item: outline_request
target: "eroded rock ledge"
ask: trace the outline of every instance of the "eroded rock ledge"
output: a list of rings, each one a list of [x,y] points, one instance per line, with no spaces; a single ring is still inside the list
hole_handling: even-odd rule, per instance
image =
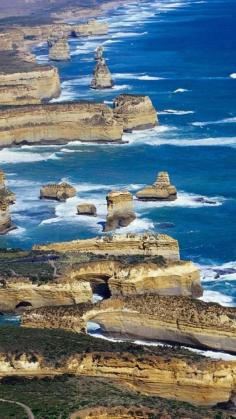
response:
[[[166,398],[185,401],[196,405],[211,406],[221,402],[228,402],[235,393],[236,387],[236,362],[214,360],[198,356],[187,351],[165,348],[140,347],[130,344],[115,343],[92,338],[88,336],[55,330],[42,330],[18,328],[14,328],[10,334],[8,329],[3,329],[0,338],[0,377],[19,376],[31,377],[38,376],[51,376],[69,374],[77,376],[104,377],[131,388],[145,394],[160,396]]]
[[[16,199],[15,194],[8,189],[5,184],[5,176],[4,172],[0,169],[0,235],[5,234],[9,231],[16,227],[12,224],[10,212],[10,205],[14,204]]]
[[[131,255],[161,256],[168,260],[179,260],[179,248],[178,241],[168,235],[160,234],[150,234],[135,234],[117,235],[101,237],[96,237],[91,239],[81,240],[76,240],[69,242],[54,243],[46,245],[40,245],[34,246],[34,250],[66,252],[75,251],[84,253],[103,254],[124,256]]]
[[[31,106],[25,106],[3,109],[0,115],[0,147],[7,146],[16,145],[24,143],[32,144],[43,143],[57,143],[76,140],[85,141],[97,141],[110,142],[121,141],[123,130],[122,125],[114,118],[113,111],[106,105],[93,102],[77,102],[75,103],[66,103],[50,104]]]
[[[156,294],[148,294],[140,296],[135,295],[127,297],[108,299],[94,305],[87,304],[70,307],[47,307],[26,312],[22,319],[22,325],[26,327],[55,328],[60,328],[76,332],[85,331],[89,320],[100,325],[102,331],[113,336],[156,341],[173,342],[200,348],[206,348],[236,353],[236,309],[221,306],[217,304],[211,304],[181,296],[167,296],[163,297]]]
[[[26,51],[22,50],[17,52],[0,52],[0,106],[11,105],[18,105],[35,104],[55,98],[60,95],[60,82],[58,72],[56,68],[49,66],[40,66],[33,62],[28,61],[29,55]]]

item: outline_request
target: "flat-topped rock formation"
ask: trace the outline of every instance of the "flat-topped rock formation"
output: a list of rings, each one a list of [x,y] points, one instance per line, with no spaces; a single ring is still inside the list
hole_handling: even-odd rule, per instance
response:
[[[72,186],[66,182],[62,182],[58,184],[48,184],[43,186],[40,190],[40,199],[48,199],[55,200],[63,202],[67,200],[67,199],[75,196],[76,194],[76,189]]]
[[[49,54],[49,59],[53,61],[65,61],[70,60],[70,49],[69,44],[67,38],[60,38],[58,39],[50,39],[48,40]]]
[[[71,415],[69,419],[138,419],[152,419],[157,412],[153,409],[148,408],[144,406],[135,406],[127,408],[128,407],[121,406],[109,407],[102,406],[98,407],[79,410]],[[168,419],[173,419],[169,416],[168,414]],[[162,419],[165,419],[164,415]]]
[[[236,362],[208,359],[187,351],[168,348],[153,348],[134,345],[130,343],[116,343],[93,338],[85,335],[57,330],[49,330],[17,328],[12,328],[11,332],[3,327],[0,337],[0,377],[22,376],[27,377],[51,376],[68,374],[80,377],[84,376],[110,379],[121,385],[138,391],[142,394],[155,396],[184,401],[195,405],[212,406],[233,399],[236,389]]]
[[[31,59],[29,61],[29,54],[22,50],[17,52],[2,52],[0,58],[0,105],[20,105],[41,103],[41,101],[49,100],[60,95],[60,82],[58,72],[56,68],[49,66],[41,66],[34,63],[30,54]]]
[[[73,103],[68,103],[48,104],[32,106],[22,106],[13,109],[9,108],[1,111],[0,118],[0,147],[15,145],[19,145],[23,143],[32,144],[43,143],[47,144],[54,143],[63,143],[69,141],[77,140],[91,142],[118,142],[122,140],[123,127],[114,117],[112,109],[103,104],[88,102],[77,102]]]
[[[106,35],[108,32],[108,28],[109,30],[108,24],[105,22],[99,22],[98,20],[92,19],[86,23],[77,25],[73,25],[71,29],[71,35],[76,37],[81,36],[86,36],[97,35],[95,36],[102,35]]]
[[[126,131],[130,131],[134,129],[143,129],[152,128],[157,125],[157,114],[155,109],[149,97],[148,96],[125,94],[121,94],[113,101],[114,113],[118,120],[123,122],[125,132]]]
[[[10,205],[14,204],[16,199],[15,194],[8,189],[5,184],[5,176],[4,172],[0,169],[0,235],[6,234],[8,232],[14,228],[16,227],[12,224],[10,212]]]
[[[110,191],[106,197],[107,203],[107,214],[106,223],[103,231],[111,231],[121,227],[125,227],[129,225],[136,217],[134,212],[133,203],[133,197],[131,193],[127,191]]]
[[[88,281],[68,281],[63,281],[63,278],[56,279],[46,283],[40,283],[36,281],[33,281],[26,277],[10,277],[12,278],[0,280],[0,312],[22,312],[30,309],[44,306],[65,305],[72,305],[78,303],[90,301],[92,300],[92,290]]]
[[[61,252],[68,252],[72,251],[99,254],[117,255],[121,256],[132,255],[140,255],[161,256],[168,260],[179,260],[179,248],[178,241],[169,236],[162,234],[127,234],[125,235],[117,235],[102,237],[96,237],[92,239],[80,240],[76,240],[69,242],[54,243],[46,245],[40,245],[34,246],[34,250],[43,250],[41,251],[53,250]]]
[[[97,62],[97,63],[94,70],[92,82],[91,80],[91,88],[96,89],[103,89],[110,88],[112,87],[114,83],[113,82],[111,73],[108,67],[104,58],[100,58]]]
[[[161,201],[172,201],[176,199],[177,199],[177,191],[175,187],[171,184],[169,176],[167,172],[159,172],[156,180],[153,185],[147,186],[146,186],[141,190],[136,193],[137,198],[141,200],[148,201],[156,201],[154,200]]]
[[[77,206],[77,211],[78,215],[96,216],[97,216],[97,210],[95,205],[88,203],[82,203]]]

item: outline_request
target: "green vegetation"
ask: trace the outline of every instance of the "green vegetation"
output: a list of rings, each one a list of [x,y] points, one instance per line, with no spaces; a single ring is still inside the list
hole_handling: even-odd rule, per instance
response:
[[[48,363],[54,362],[63,363],[63,358],[77,353],[104,352],[127,352],[138,355],[151,354],[163,355],[168,359],[173,356],[181,358],[185,357],[190,361],[199,361],[206,362],[206,358],[200,355],[178,347],[156,347],[140,346],[127,342],[114,342],[95,338],[90,336],[57,329],[40,329],[22,328],[11,326],[2,326],[0,336],[0,352],[12,354],[25,352],[31,354],[41,354]]]
[[[155,410],[152,418],[160,418],[163,413],[169,414],[172,418],[179,419],[184,417],[190,419],[198,419],[202,418],[215,419],[223,419],[230,418],[230,415],[217,410],[194,407],[186,403],[161,399],[157,397],[146,397],[122,387],[107,380],[90,377],[72,377],[67,375],[61,377],[38,379],[27,379],[14,377],[3,379],[0,385],[0,393],[2,398],[21,402],[29,406],[33,412],[36,419],[68,419],[70,414],[80,409],[98,406],[123,406],[128,407],[136,405],[140,405],[148,407]],[[0,415],[1,419],[26,419],[24,412],[19,406],[0,403]]]

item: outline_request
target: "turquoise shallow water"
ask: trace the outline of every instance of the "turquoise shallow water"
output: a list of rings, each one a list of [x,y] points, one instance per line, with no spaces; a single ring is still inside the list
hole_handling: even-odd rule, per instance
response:
[[[138,217],[125,231],[141,232],[146,230],[169,234],[177,238],[180,243],[182,257],[193,260],[201,266],[206,291],[205,298],[218,301],[224,304],[236,304],[236,232],[235,221],[236,199],[236,138],[235,134],[236,118],[235,74],[236,70],[236,41],[234,31],[236,23],[236,5],[234,1],[222,0],[197,1],[193,0],[164,1],[143,1],[141,5],[131,3],[125,8],[120,8],[107,17],[110,27],[109,35],[101,38],[71,40],[72,61],[58,65],[61,77],[63,90],[59,100],[92,99],[110,104],[114,97],[123,92],[149,94],[159,113],[160,126],[153,130],[126,134],[128,145],[89,145],[73,143],[57,147],[26,147],[0,151],[0,165],[6,172],[11,189],[16,192],[17,202],[13,209],[13,220],[19,228],[0,239],[0,246],[29,248],[32,244],[46,242],[89,237],[102,234],[101,222],[105,220],[106,210],[105,193],[114,188],[127,188],[133,193],[142,186],[153,182],[158,171],[167,170],[179,192],[178,200],[169,204],[147,203],[134,203]],[[115,80],[115,89],[99,92],[88,89],[94,64],[93,57],[94,48],[102,43],[105,48],[105,55]],[[68,180],[77,187],[78,196],[61,204],[38,200],[40,186],[45,182]],[[76,204],[87,199],[96,204],[98,209],[98,219],[76,217]],[[36,50],[40,63],[47,62],[46,48],[41,47]],[[215,201],[213,205],[202,201],[201,197]]]

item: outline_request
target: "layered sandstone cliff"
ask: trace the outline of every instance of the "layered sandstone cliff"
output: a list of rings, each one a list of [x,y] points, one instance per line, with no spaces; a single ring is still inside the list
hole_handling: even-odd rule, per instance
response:
[[[105,89],[110,88],[112,87],[114,83],[113,82],[111,73],[108,67],[104,58],[103,58],[98,59],[98,60],[94,70],[92,82],[91,80],[91,88],[96,89]]]
[[[5,176],[4,172],[0,170],[0,235],[5,234],[9,231],[15,227],[12,223],[10,212],[10,205],[14,204],[15,200],[15,195],[6,187],[5,182]]]
[[[112,142],[121,140],[123,131],[122,126],[114,117],[113,112],[107,105],[88,102],[77,102],[75,103],[63,103],[32,106],[23,106],[12,109],[7,109],[2,111],[0,117],[0,147],[26,143],[30,144],[39,143],[57,143],[75,140],[86,141],[97,141]]]
[[[26,52],[28,59],[24,57],[25,52],[22,50],[17,53],[13,52],[9,52],[1,53],[0,70],[0,105],[20,105],[40,103],[42,101],[48,100],[59,96],[60,92],[60,82],[58,72],[56,68],[49,66],[40,66],[30,62],[29,56]]]
[[[13,49],[13,45],[11,37],[6,33],[0,33],[0,52],[3,51],[11,51]]]
[[[65,61],[70,60],[70,49],[69,44],[67,39],[62,37],[63,38],[55,39],[49,39],[48,43],[49,51],[49,59],[53,61]]]
[[[11,333],[1,333],[0,340],[1,349],[0,354],[0,377],[19,376],[31,377],[38,376],[52,376],[66,374],[80,376],[99,377],[109,379],[145,394],[160,396],[166,398],[185,401],[196,405],[211,406],[221,402],[227,402],[234,396],[236,389],[236,362],[214,360],[205,358],[186,352],[166,348],[160,349],[140,348],[134,345],[108,342],[82,335],[66,332],[18,328],[12,332],[15,339],[12,338]]]
[[[43,186],[40,190],[40,199],[50,199],[59,201],[63,202],[67,200],[67,199],[75,196],[76,194],[76,189],[72,186],[65,182],[61,182],[63,183],[55,184],[48,184]]]
[[[155,109],[149,97],[148,96],[136,95],[122,94],[115,99],[113,103],[114,111],[115,115],[118,120],[123,122],[124,130],[129,131],[135,129],[144,129],[151,128],[157,125],[157,114]]]
[[[133,203],[133,197],[131,193],[127,191],[110,191],[106,197],[107,203],[107,216],[104,231],[111,231],[121,227],[125,227],[129,225],[136,217],[134,212]]]
[[[84,314],[83,318],[87,321],[87,319],[99,324],[103,331],[122,336],[129,336],[138,339],[164,341],[178,343],[195,347],[207,348],[232,352],[236,353],[236,309],[225,307],[212,303],[204,303],[200,301],[182,296],[167,296],[163,297],[153,294],[149,295],[127,297],[118,300],[114,299],[107,300],[99,304],[90,311],[90,309]]]
[[[12,312],[23,311],[31,308],[35,308],[44,306],[71,305],[87,301],[91,301],[92,297],[92,290],[88,281],[74,281],[70,280],[64,281],[60,279],[55,280],[45,283],[34,282],[28,278],[20,277],[12,277],[6,280],[0,280],[0,311],[5,312]]]
[[[92,239],[80,240],[76,240],[69,242],[54,243],[46,245],[33,246],[35,250],[41,250],[45,251],[49,250],[53,250],[61,252],[65,252],[76,251],[82,253],[104,254],[121,256],[132,255],[162,256],[168,260],[179,260],[179,248],[178,241],[169,236],[161,234],[128,234],[124,235],[116,235],[104,237],[96,237]]]
[[[156,180],[154,184],[149,186],[144,186],[146,187],[136,193],[137,198],[141,200],[148,201],[154,201],[156,200],[161,201],[163,200],[168,201],[172,201],[176,199],[177,199],[177,191],[175,187],[171,184],[169,176],[167,172],[159,172]]]
[[[84,409],[72,413],[69,419],[153,419],[155,413],[157,413],[155,409],[151,409],[144,406],[135,406],[127,408],[123,406],[109,407],[103,407],[101,406],[99,407]],[[166,417],[164,416],[159,419],[173,419],[170,417]],[[165,412],[162,413],[165,414]]]

